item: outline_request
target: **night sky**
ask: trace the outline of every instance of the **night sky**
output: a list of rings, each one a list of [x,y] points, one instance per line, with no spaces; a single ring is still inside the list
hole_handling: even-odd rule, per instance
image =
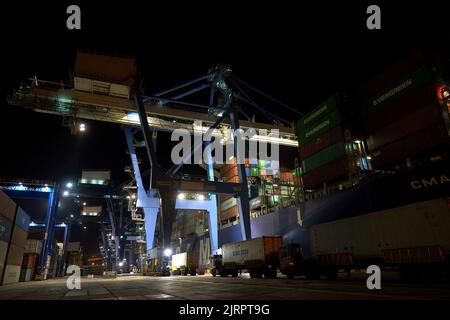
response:
[[[87,122],[88,132],[84,135],[72,136],[68,128],[61,126],[61,117],[36,113],[7,105],[6,96],[24,80],[35,75],[41,79],[67,82],[69,73],[73,68],[77,48],[136,55],[137,63],[144,73],[147,93],[157,92],[206,73],[211,66],[219,62],[231,64],[234,75],[303,112],[308,111],[338,90],[350,91],[417,46],[447,49],[450,42],[449,2],[426,2],[427,7],[408,1],[390,1],[396,3],[343,1],[333,4],[317,0],[315,5],[297,1],[255,2],[243,7],[243,1],[199,2],[180,3],[164,0],[165,5],[156,5],[154,0],[144,7],[143,1],[109,2],[100,2],[94,7],[90,1],[48,2],[39,1],[26,4],[15,2],[2,14],[2,87],[0,107],[0,134],[1,154],[0,177],[17,177],[55,180],[61,183],[79,178],[81,169],[111,169],[113,182],[121,183],[129,176],[123,172],[123,167],[129,164],[123,130],[116,124]],[[82,31],[71,31],[66,28],[66,7],[71,4],[79,4],[82,12]],[[379,4],[382,11],[382,30],[368,30],[365,25],[367,4]],[[294,120],[298,117],[273,108],[274,112]],[[98,235],[92,232],[92,240]]]

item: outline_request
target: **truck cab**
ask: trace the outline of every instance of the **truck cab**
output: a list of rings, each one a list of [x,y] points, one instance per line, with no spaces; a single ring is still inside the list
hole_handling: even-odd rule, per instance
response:
[[[280,251],[280,271],[284,274],[290,279],[294,278],[295,275],[299,273],[301,266],[303,266],[304,259],[300,245],[296,244],[289,244],[282,247]]]

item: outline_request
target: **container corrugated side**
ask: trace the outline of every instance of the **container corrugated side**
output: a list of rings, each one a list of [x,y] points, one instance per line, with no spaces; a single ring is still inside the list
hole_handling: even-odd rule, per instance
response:
[[[303,160],[303,173],[305,174],[318,168],[326,164],[327,163],[344,156],[347,154],[346,145],[345,141],[342,140],[328,147],[314,155],[310,157]]]
[[[24,250],[24,248],[17,246],[13,244],[10,244],[10,246],[7,259],[7,264],[17,265],[21,265],[23,260]]]
[[[7,194],[0,190],[0,216],[2,216],[11,221],[15,220],[14,219],[16,208],[16,204]]]
[[[308,188],[312,188],[320,186],[324,182],[332,181],[338,178],[346,176],[348,173],[348,157],[344,156],[344,157],[334,160],[314,170],[303,175],[302,179],[304,187]]]
[[[439,84],[433,82],[415,90],[409,94],[400,98],[393,102],[383,110],[369,114],[371,115],[363,118],[364,129],[370,133],[390,124],[407,115],[429,105],[438,103],[436,89]]]
[[[29,225],[31,221],[30,216],[20,207],[18,207],[17,210],[15,224],[27,232],[28,232],[29,228]]]
[[[336,109],[325,116],[321,118],[321,120],[316,123],[308,129],[300,129],[296,130],[297,136],[299,140],[299,143],[301,146],[308,143],[318,137],[319,137],[337,126],[341,123],[341,116],[340,111]]]
[[[23,249],[25,249],[27,243],[27,239],[28,233],[19,226],[17,225],[15,225],[13,231],[11,241],[11,243]]]
[[[341,252],[350,252],[357,258],[382,257],[382,250],[386,249],[418,247],[439,245],[448,253],[450,249],[450,217],[447,199],[440,198],[385,210],[317,225],[311,227],[311,247],[314,254],[323,254]]]
[[[413,72],[399,79],[380,92],[375,95],[368,100],[362,103],[362,113],[368,116],[374,112],[382,110],[390,105],[395,101],[407,95],[432,81],[438,81],[438,75],[427,66],[423,66]]]
[[[300,160],[305,159],[313,155],[331,145],[343,139],[344,138],[343,133],[343,129],[341,126],[337,126],[326,133],[314,139],[308,143],[300,146],[299,150]]]
[[[8,219],[2,216],[0,216],[0,241],[2,241],[9,242],[11,237],[12,227],[12,222]]]
[[[448,148],[449,138],[448,131],[444,124],[437,125],[433,125],[397,141],[389,144],[377,150],[372,152],[372,162],[374,168],[381,168],[382,166],[405,160],[407,158],[426,151],[437,148]]]
[[[379,92],[388,84],[393,82],[403,75],[407,74],[422,65],[441,65],[440,61],[435,57],[431,57],[430,53],[422,49],[417,49],[412,51],[387,68],[382,72],[363,84],[358,90],[357,95],[359,101],[365,100]]]
[[[234,263],[241,266],[244,266],[246,261],[253,260],[257,260],[264,261],[265,258],[264,253],[264,248],[263,237],[259,238],[253,239],[231,243],[224,244],[222,247],[223,264]]]
[[[3,285],[8,284],[12,284],[17,283],[19,282],[21,267],[20,265],[14,265],[8,264],[4,269],[4,274]]]
[[[313,127],[325,117],[329,114],[337,109],[341,104],[341,97],[338,93],[325,101],[297,121],[296,125],[296,129],[299,132],[303,131],[307,131]]]
[[[369,151],[376,150],[385,145],[398,140],[424,128],[428,127],[435,123],[439,123],[443,122],[441,106],[434,104],[418,110],[399,120],[394,122],[387,126],[378,130],[370,135],[366,140]]]
[[[226,210],[220,212],[220,216],[221,220],[224,220],[233,218],[237,216],[238,214],[237,205]]]
[[[0,241],[0,266],[4,266],[5,265],[7,252],[8,247],[8,243],[4,241]]]

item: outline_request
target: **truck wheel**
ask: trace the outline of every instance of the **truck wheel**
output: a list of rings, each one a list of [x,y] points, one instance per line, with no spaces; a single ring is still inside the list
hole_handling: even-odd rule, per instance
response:
[[[237,277],[238,275],[238,270],[235,270],[231,273],[232,277]]]
[[[196,270],[195,269],[191,269],[190,271],[190,275],[192,276],[196,276]]]
[[[227,277],[228,276],[228,272],[224,270],[221,270],[221,275],[220,273],[221,277]]]

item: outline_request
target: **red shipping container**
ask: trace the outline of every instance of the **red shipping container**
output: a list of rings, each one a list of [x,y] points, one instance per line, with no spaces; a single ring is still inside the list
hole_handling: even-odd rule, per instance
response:
[[[312,188],[320,186],[325,182],[329,182],[334,180],[338,178],[346,176],[348,173],[348,159],[346,156],[328,163],[314,170],[303,175],[303,184],[305,188]]]
[[[307,158],[329,146],[343,139],[343,130],[341,126],[339,126],[332,129],[326,133],[310,142],[303,146],[301,146],[299,150],[300,160],[303,160]]]
[[[426,64],[429,62],[438,66],[441,64],[438,57],[434,57],[422,49],[416,49],[403,58],[395,64],[391,66],[384,71],[373,78],[360,87],[357,94],[359,101],[365,101],[387,87],[394,82],[420,66]]]
[[[408,157],[413,156],[426,151],[437,148],[448,148],[449,140],[448,130],[443,123],[438,125],[436,124],[419,131],[402,139],[387,145],[372,153],[372,162],[374,168],[378,169],[386,165],[405,160]]]
[[[428,127],[435,123],[442,123],[443,120],[441,108],[439,104],[434,104],[418,110],[399,120],[394,122],[387,126],[378,130],[369,136],[366,141],[367,142],[367,146],[370,152],[376,150],[385,145],[393,142],[409,135],[424,128]]]
[[[36,265],[38,257],[38,254],[30,253],[28,253],[24,255],[22,263],[22,267],[25,268],[34,268]]]
[[[429,105],[438,103],[436,88],[439,84],[432,82],[416,90],[405,96],[398,99],[384,108],[376,112],[369,114],[367,119],[365,119],[365,124],[366,132],[373,132],[417,110]]]

